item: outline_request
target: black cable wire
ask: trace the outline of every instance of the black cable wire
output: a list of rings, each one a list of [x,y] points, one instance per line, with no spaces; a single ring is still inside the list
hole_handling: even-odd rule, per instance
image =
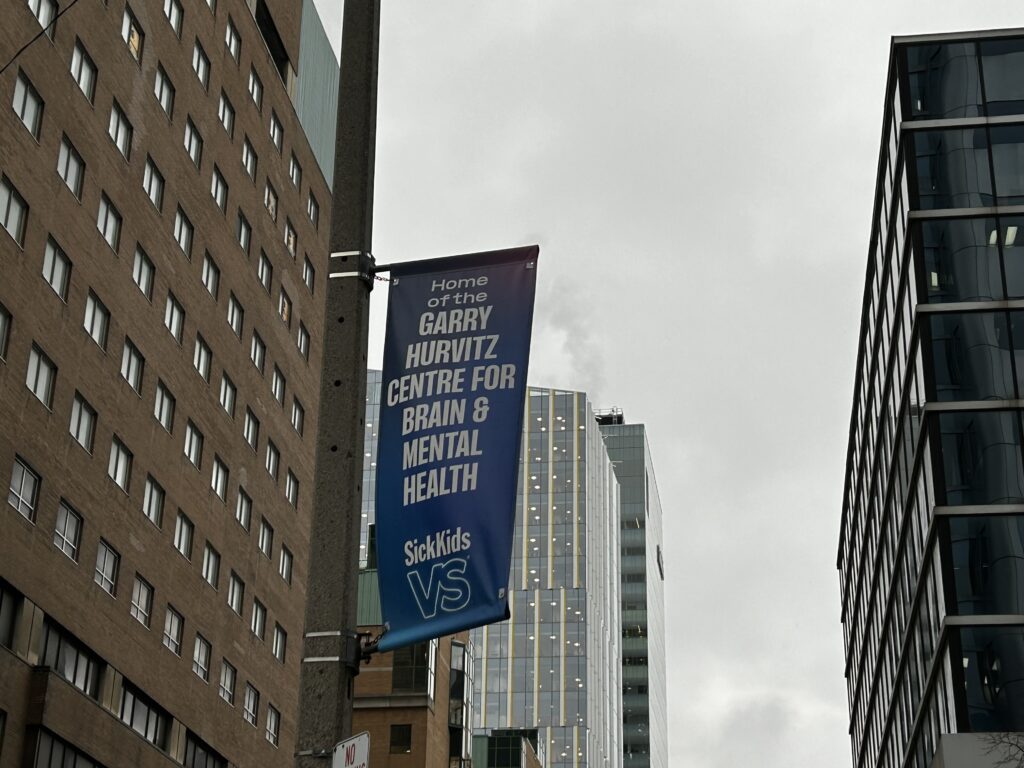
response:
[[[47,26],[43,28],[40,32],[21,48],[14,55],[0,70],[0,76],[17,60],[17,58],[37,40],[48,32],[62,15],[72,8],[80,0],[72,0],[65,8],[59,11]]]

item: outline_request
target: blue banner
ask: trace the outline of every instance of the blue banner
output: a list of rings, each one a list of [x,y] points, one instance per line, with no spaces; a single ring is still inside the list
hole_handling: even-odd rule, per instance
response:
[[[507,593],[514,528],[518,469],[539,247],[523,248],[392,265],[378,435],[376,506],[377,566],[385,631],[378,645],[381,652],[500,620],[507,616]]]

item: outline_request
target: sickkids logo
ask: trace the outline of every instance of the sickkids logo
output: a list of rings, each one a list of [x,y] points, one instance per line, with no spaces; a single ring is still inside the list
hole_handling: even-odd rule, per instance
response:
[[[467,551],[471,546],[471,536],[459,527],[454,532],[450,529],[434,533],[421,542],[417,539],[407,540],[404,545],[405,565],[410,566],[433,562],[429,568],[421,568],[408,571],[407,578],[418,607],[424,619],[430,619],[436,616],[439,610],[446,613],[454,613],[462,610],[469,604],[471,596],[470,583],[463,577],[468,565],[466,557],[450,557],[442,562],[438,560],[453,554]]]

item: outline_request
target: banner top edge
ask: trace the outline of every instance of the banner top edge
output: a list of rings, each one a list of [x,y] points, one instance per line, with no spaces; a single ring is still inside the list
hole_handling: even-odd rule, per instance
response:
[[[490,266],[535,260],[539,258],[539,245],[531,245],[499,250],[456,255],[382,265],[375,268],[374,273],[387,272],[394,276],[400,276],[421,273]]]

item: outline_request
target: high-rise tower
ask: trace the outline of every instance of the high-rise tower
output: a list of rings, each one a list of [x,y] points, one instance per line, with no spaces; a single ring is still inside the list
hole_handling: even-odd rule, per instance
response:
[[[661,505],[645,425],[626,423],[620,409],[598,412],[597,418],[602,436],[621,488],[621,548],[623,747],[625,768],[668,768],[664,593],[664,561]]]
[[[1024,459],[1024,61],[1024,30],[899,37],[892,41],[861,322],[838,557],[854,767],[991,766],[1024,744],[1024,589]]]

